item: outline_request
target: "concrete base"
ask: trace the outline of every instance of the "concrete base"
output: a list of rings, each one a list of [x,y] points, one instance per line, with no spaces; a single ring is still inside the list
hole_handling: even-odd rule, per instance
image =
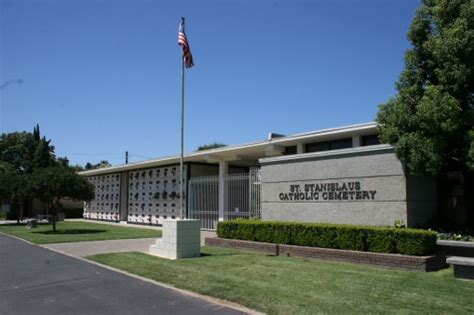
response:
[[[199,220],[164,220],[163,222],[162,231],[163,235],[161,239],[157,239],[155,244],[149,246],[149,254],[169,259],[175,259],[196,257],[200,256],[200,230],[201,224]]]
[[[474,280],[474,258],[468,257],[458,257],[454,256],[449,258],[446,261],[447,263],[453,266],[454,273],[454,277],[457,278],[465,280]]]
[[[474,258],[474,242],[460,241],[442,240],[438,240],[437,243],[438,252],[447,256],[469,257]]]

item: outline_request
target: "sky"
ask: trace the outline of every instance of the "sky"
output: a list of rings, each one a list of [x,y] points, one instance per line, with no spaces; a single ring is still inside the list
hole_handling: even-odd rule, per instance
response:
[[[124,151],[130,151],[132,163],[143,159],[180,154],[180,111],[181,49],[176,42],[180,16],[186,17],[186,32],[196,66],[185,71],[185,152],[194,151],[199,145],[216,142],[234,144],[265,140],[269,132],[290,134],[373,121],[379,105],[396,93],[394,85],[404,65],[404,52],[411,47],[406,34],[419,2],[408,0],[280,0],[177,1],[137,0],[0,0],[0,87],[0,132],[31,131],[38,122],[42,133],[55,144],[57,156],[67,156],[72,164],[96,163],[105,159],[115,165],[124,163]]]

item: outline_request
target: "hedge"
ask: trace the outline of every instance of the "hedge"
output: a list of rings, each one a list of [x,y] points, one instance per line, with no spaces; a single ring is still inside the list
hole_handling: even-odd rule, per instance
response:
[[[385,253],[394,253],[419,256],[430,255],[436,252],[437,233],[431,231],[407,228],[373,227],[336,224],[281,222],[246,220],[218,222],[217,233],[218,237],[223,238],[282,244],[317,247]]]

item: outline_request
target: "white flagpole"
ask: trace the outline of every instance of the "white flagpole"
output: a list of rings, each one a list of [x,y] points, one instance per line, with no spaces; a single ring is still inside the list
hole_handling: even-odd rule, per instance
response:
[[[182,57],[181,72],[181,143],[180,166],[180,218],[184,220],[186,216],[183,203],[184,201],[184,186],[183,188],[184,180],[183,167],[184,153],[184,97],[185,70],[184,61],[184,56]]]

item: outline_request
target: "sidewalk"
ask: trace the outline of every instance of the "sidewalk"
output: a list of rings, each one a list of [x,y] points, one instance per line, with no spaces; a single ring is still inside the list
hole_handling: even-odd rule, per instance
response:
[[[133,252],[131,251],[147,253],[151,244],[154,244],[157,238],[144,238],[142,239],[129,239],[113,240],[99,241],[77,242],[66,243],[44,244],[43,247],[66,253],[78,257],[84,257],[92,255],[109,253],[120,252]],[[205,245],[203,240],[207,237],[216,237],[216,233],[209,231],[201,231],[201,246]]]
[[[150,245],[154,244],[157,238],[143,238],[141,239],[126,239],[116,240],[96,241],[78,242],[62,243],[46,244],[41,246],[57,251],[61,252],[78,257],[84,257],[99,254],[122,252],[139,252],[148,253],[149,247]],[[161,227],[156,226],[152,226],[120,223],[104,221],[97,221],[81,219],[66,219],[66,221],[76,221],[97,224],[113,225],[123,227],[146,229],[161,230]],[[214,231],[201,231],[201,246],[205,246],[205,238],[218,236]],[[16,221],[0,221],[0,224],[4,223],[16,223]]]
[[[99,254],[122,252],[133,252],[131,251],[147,253],[150,245],[155,243],[156,238],[145,238],[141,239],[127,239],[115,240],[97,241],[79,242],[65,243],[45,244],[41,246],[46,248],[65,253],[78,257],[84,257]]]
[[[105,224],[113,225],[117,226],[126,227],[136,228],[149,229],[161,230],[161,227],[157,226],[134,224],[121,223],[105,221],[99,221],[80,219],[66,219],[66,221],[78,221],[90,223]],[[205,246],[205,238],[216,237],[217,237],[217,235],[215,231],[203,230],[201,230],[201,246]],[[136,250],[139,251],[141,250]]]
[[[48,244],[42,245],[44,247],[78,257],[84,257],[99,254],[122,252],[133,252],[131,251],[147,253],[150,245],[154,244],[157,238],[143,238],[141,239],[126,239],[116,240],[96,241],[61,243]],[[161,227],[153,226],[139,225],[100,221],[95,221],[80,219],[68,219],[65,221],[78,221],[90,223],[112,225],[124,227],[161,230]],[[205,246],[205,238],[210,237],[217,237],[216,233],[212,231],[201,231],[201,246]]]
[[[111,225],[125,227],[148,229],[161,230],[161,226],[134,224],[123,223],[107,221],[89,220],[80,218],[78,219],[65,219],[65,221],[80,222],[92,223],[101,224]]]

